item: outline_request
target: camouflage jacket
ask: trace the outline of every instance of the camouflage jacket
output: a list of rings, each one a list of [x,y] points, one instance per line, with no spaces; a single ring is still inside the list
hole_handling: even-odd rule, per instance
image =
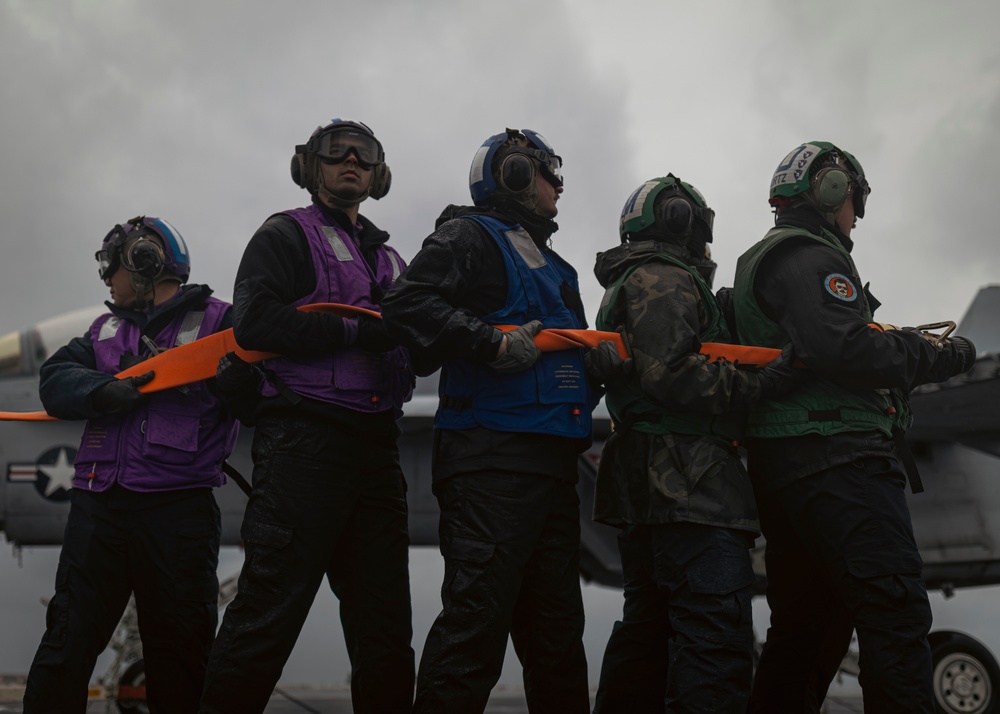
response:
[[[720,328],[711,318],[715,311],[703,303],[696,274],[665,260],[648,260],[659,253],[681,259],[667,244],[649,241],[625,244],[598,255],[595,275],[606,289],[629,272],[612,303],[602,305],[600,328],[621,331],[629,347],[636,367],[633,377],[649,400],[678,415],[722,414],[750,406],[760,395],[756,377],[727,362],[710,363],[698,353],[704,333]],[[650,434],[619,425],[604,446],[595,495],[595,520],[613,525],[693,522],[744,530],[757,534],[759,527],[751,486],[735,446],[712,436],[674,433]],[[729,331],[723,326],[712,340],[725,342]],[[617,387],[610,383],[609,394]]]

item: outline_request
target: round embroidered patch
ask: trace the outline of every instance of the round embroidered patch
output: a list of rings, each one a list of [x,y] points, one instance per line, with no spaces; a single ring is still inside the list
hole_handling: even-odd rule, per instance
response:
[[[849,278],[842,274],[835,273],[827,276],[824,281],[824,287],[829,294],[838,299],[848,302],[856,301],[857,295],[857,290]]]

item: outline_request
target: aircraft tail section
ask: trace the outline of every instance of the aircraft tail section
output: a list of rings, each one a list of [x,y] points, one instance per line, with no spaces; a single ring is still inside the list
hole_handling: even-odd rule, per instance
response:
[[[989,285],[981,288],[959,323],[956,330],[957,334],[972,340],[980,354],[988,352],[1000,352],[1000,285]]]

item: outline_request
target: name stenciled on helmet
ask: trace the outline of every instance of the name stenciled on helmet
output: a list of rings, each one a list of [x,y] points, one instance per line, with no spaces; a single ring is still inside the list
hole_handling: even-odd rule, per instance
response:
[[[847,199],[851,198],[855,215],[859,219],[864,217],[867,198],[871,190],[860,163],[853,155],[828,142],[810,141],[800,145],[786,155],[775,169],[770,183],[769,202],[772,207],[780,208],[800,199],[815,206],[822,213],[829,215],[837,211]]]

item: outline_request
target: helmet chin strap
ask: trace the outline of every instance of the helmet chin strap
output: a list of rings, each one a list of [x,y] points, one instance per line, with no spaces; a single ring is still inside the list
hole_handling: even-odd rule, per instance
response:
[[[136,294],[133,309],[141,311],[151,308],[155,305],[155,284],[153,278],[146,278],[134,272],[130,272],[129,275],[131,285]]]
[[[372,182],[374,179],[374,173],[371,175],[368,186],[361,196],[353,199],[342,198],[328,189],[325,185],[323,178],[321,169],[317,165],[317,194],[320,199],[342,209],[350,208],[358,205],[369,197]]]
[[[529,187],[522,191],[515,193],[508,192],[502,189],[496,191],[497,196],[520,204],[533,213],[539,204],[539,195],[537,186],[533,180]]]

